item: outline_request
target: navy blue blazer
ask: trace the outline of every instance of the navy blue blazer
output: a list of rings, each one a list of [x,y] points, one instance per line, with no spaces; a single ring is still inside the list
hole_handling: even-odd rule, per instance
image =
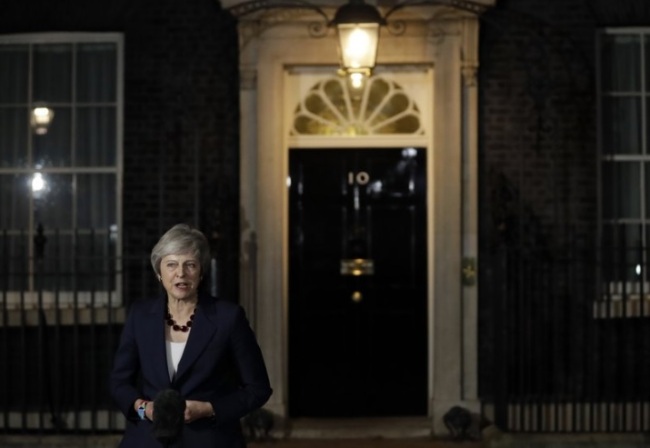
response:
[[[111,394],[127,420],[127,428],[119,446],[123,448],[158,448],[162,446],[152,435],[152,421],[139,419],[132,405],[139,398],[153,400],[159,391],[170,388],[177,390],[185,400],[211,401],[216,417],[200,419],[184,425],[181,439],[174,446],[189,448],[201,447],[238,448],[245,446],[240,421],[242,417],[265,404],[272,392],[267,372],[259,346],[242,308],[234,303],[200,294],[191,330],[173,382],[169,379],[165,345],[165,328],[166,296],[154,299],[137,301],[130,308],[115,357],[110,379]]]

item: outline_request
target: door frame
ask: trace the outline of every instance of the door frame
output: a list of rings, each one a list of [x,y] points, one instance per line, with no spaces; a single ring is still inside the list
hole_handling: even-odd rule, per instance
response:
[[[412,18],[404,35],[393,36],[384,32],[377,62],[388,69],[414,65],[427,68],[430,91],[427,101],[432,113],[427,128],[426,141],[419,140],[417,145],[427,148],[427,196],[429,359],[429,413],[434,435],[447,433],[441,417],[451,406],[462,405],[477,411],[480,407],[477,391],[477,282],[464,284],[461,279],[464,258],[476,261],[478,250],[477,157],[478,113],[478,89],[476,79],[478,63],[478,21],[476,17],[457,11],[448,12],[441,21],[435,13],[440,7],[431,7],[432,13],[424,21],[421,15]],[[288,380],[288,199],[287,194],[288,148],[306,145],[304,139],[289,140],[287,110],[288,73],[295,67],[336,68],[337,61],[335,37],[331,31],[326,37],[312,38],[308,34],[309,11],[305,16],[275,16],[271,12],[262,20],[240,20],[240,98],[241,120],[240,162],[241,228],[240,302],[246,308],[264,354],[274,393],[266,407],[280,416],[287,416]],[[364,138],[309,138],[310,147],[361,146],[403,146],[406,140],[402,137]]]

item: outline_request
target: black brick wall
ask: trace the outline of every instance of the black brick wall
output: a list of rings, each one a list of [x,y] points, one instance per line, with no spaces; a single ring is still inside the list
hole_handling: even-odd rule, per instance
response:
[[[497,7],[488,12],[482,21],[480,49],[480,118],[479,161],[480,165],[479,332],[480,395],[497,401],[497,420],[505,416],[498,401],[505,400],[508,393],[548,394],[566,393],[579,400],[592,391],[594,373],[590,359],[584,358],[584,353],[601,353],[601,347],[584,335],[598,334],[606,341],[615,340],[611,328],[599,327],[589,318],[597,288],[598,163],[597,137],[596,34],[599,28],[607,26],[650,26],[650,3],[646,0],[497,0]],[[597,373],[605,384],[638,384],[622,369],[616,371],[616,381],[606,369]],[[617,366],[616,357],[602,355],[601,366]]]
[[[551,251],[564,251],[567,244],[575,244],[577,239],[584,245],[593,245],[595,236],[597,163],[595,120],[596,103],[594,81],[594,20],[582,0],[552,1],[530,0],[502,1],[482,21],[480,85],[481,90],[480,147],[481,175],[481,220],[482,242],[489,258],[489,248],[501,244],[542,246]]]
[[[29,0],[5,3],[0,19],[0,33],[51,31],[123,31],[125,38],[124,192],[124,253],[146,255],[158,236],[173,223],[182,221],[196,224],[212,238],[219,255],[221,293],[237,297],[238,230],[238,162],[239,126],[236,23],[214,0],[132,0],[118,0],[101,4],[79,0],[63,2]],[[565,251],[568,244],[586,247],[595,245],[596,203],[596,154],[594,60],[594,34],[598,26],[650,23],[650,7],[641,0],[624,0],[613,6],[605,0],[497,0],[497,7],[487,13],[482,23],[480,83],[481,261],[489,261],[489,249],[504,243],[540,246],[552,251]]]
[[[196,225],[208,235],[219,255],[219,294],[237,300],[238,290],[239,187],[238,147],[239,143],[238,55],[236,23],[229,13],[223,11],[216,0],[116,0],[109,2],[27,0],[18,2],[4,2],[0,16],[1,34],[50,31],[104,31],[124,33],[125,45],[123,227],[124,225],[124,254],[146,257],[160,234],[178,221]]]
[[[591,247],[596,244],[597,204],[597,162],[595,38],[598,29],[609,26],[650,26],[650,2],[643,0],[497,0],[497,6],[486,14],[481,25],[480,108],[481,238],[485,255],[489,255],[490,248],[503,244],[544,247],[556,253],[563,253],[568,246]]]

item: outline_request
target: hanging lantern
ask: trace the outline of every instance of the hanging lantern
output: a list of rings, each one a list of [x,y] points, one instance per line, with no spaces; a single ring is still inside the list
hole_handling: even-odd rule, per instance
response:
[[[363,0],[351,0],[338,9],[330,25],[336,27],[339,45],[338,47],[341,67],[340,73],[349,77],[353,86],[361,86],[364,77],[370,76],[375,65],[377,52],[380,26],[387,24],[375,6],[366,4]]]

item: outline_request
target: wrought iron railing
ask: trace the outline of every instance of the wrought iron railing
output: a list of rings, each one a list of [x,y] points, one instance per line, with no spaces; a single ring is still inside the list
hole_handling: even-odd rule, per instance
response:
[[[128,305],[133,300],[158,293],[159,284],[155,281],[147,256],[95,260],[87,257],[77,262],[95,267],[91,272],[83,269],[84,281],[71,280],[72,272],[41,258],[27,264],[36,267],[35,271],[23,273],[34,278],[33,287],[17,290],[8,286],[19,283],[27,286],[30,282],[4,282],[0,292],[0,374],[0,433],[97,433],[118,431],[124,428],[124,419],[118,414],[108,391],[108,376]]]
[[[493,252],[490,263],[481,264],[479,351],[480,394],[487,415],[503,430],[514,432],[640,432],[650,430],[650,320],[646,311],[643,277],[622,280],[620,289],[599,267],[598,257],[588,254],[553,257],[539,252],[504,249]],[[109,433],[122,431],[124,423],[109,395],[107,380],[128,304],[135,299],[156,294],[159,290],[146,255],[105,260],[93,266],[109,266],[107,270],[95,269],[91,272],[98,282],[65,282],[64,285],[117,285],[107,289],[49,288],[14,290],[5,282],[0,290],[0,401],[0,433]],[[52,277],[44,285],[56,285],[55,278],[66,274],[63,266],[55,270],[41,269],[36,275]]]
[[[622,279],[624,285],[615,295],[611,272],[604,273],[595,251],[591,254],[567,254],[560,258],[539,252],[503,248],[493,253],[493,263],[482,278],[481,311],[480,371],[482,399],[499,428],[514,432],[645,432],[650,431],[650,385],[646,380],[650,375],[650,319],[643,292],[647,288],[641,275],[636,279]],[[639,272],[645,272],[645,266],[639,266]]]

